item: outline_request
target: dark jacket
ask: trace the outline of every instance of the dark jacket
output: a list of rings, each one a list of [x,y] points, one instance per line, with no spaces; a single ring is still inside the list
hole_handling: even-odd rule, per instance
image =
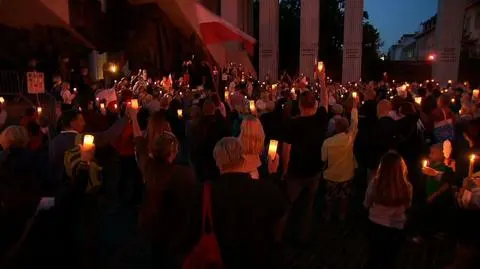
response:
[[[0,249],[0,254],[13,244],[17,242],[23,232],[26,223],[34,214],[42,193],[41,185],[46,171],[42,170],[46,167],[42,162],[34,153],[24,148],[12,148],[8,150],[0,153]]]
[[[206,116],[202,118],[192,126],[192,139],[193,137],[191,152],[190,156],[195,167],[197,177],[202,181],[213,180],[219,176],[219,172],[213,157],[213,150],[217,142],[224,137],[231,136],[231,132],[224,118],[213,115],[211,116]]]

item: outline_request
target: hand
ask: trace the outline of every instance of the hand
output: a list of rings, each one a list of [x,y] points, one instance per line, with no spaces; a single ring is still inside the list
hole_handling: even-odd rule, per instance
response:
[[[430,167],[423,167],[422,169],[422,173],[425,175],[434,177],[439,175],[440,173],[440,172]]]
[[[88,163],[89,163],[94,159],[95,153],[95,145],[91,145],[93,146],[87,148],[83,145],[79,145],[81,153],[81,161]]]
[[[131,120],[135,120],[137,119],[138,109],[135,109],[130,106],[127,106],[127,111],[126,115],[128,115],[129,116]]]
[[[268,170],[270,174],[273,174],[277,172],[279,167],[280,159],[278,154],[276,154],[273,160],[269,155],[268,158]]]

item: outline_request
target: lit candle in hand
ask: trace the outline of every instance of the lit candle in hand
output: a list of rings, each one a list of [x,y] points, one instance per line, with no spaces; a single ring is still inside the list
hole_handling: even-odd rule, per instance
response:
[[[423,168],[428,167],[428,162],[429,164],[428,159],[427,161],[426,159],[422,161],[422,166]]]
[[[352,96],[355,100],[357,97],[357,92],[352,92]]]
[[[225,91],[224,95],[225,99],[225,100],[229,100],[229,92]]]
[[[276,140],[270,140],[268,152],[268,157],[269,155],[270,159],[274,160],[276,157],[277,150],[278,146],[278,141]]]
[[[422,97],[415,97],[415,102],[420,105],[421,105],[422,101]]]
[[[249,103],[249,108],[252,114],[256,112],[255,102],[254,100],[250,100]]]
[[[94,144],[94,136],[92,135],[88,135],[88,134],[84,136],[83,143],[83,148],[86,150],[91,150],[93,148]]]
[[[183,110],[182,109],[178,109],[177,112],[178,119],[179,118],[183,118]]]
[[[476,159],[476,155],[475,154],[471,154],[469,157],[469,172],[468,176],[471,177],[473,175],[474,171],[474,164]]]
[[[478,98],[480,93],[480,90],[478,89],[474,89],[473,92],[473,96],[474,98]]]
[[[132,99],[131,102],[131,108],[136,109],[140,108],[139,107],[138,100],[136,99]]]
[[[39,116],[42,112],[42,107],[37,107],[37,113]]]
[[[5,99],[2,97],[0,97],[0,104],[1,104],[5,103]]]

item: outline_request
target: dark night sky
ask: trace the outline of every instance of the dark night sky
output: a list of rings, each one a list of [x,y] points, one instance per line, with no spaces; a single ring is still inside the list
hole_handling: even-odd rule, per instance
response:
[[[437,12],[437,4],[438,0],[364,0],[365,10],[368,11],[371,23],[378,29],[384,42],[384,46],[381,50],[385,53],[391,45],[395,44],[400,37],[405,33],[412,33],[419,30],[420,23],[427,20]]]

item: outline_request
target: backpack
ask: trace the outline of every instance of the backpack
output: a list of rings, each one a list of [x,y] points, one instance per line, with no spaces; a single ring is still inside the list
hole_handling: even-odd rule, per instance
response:
[[[81,161],[81,154],[79,145],[81,144],[83,139],[83,135],[79,134],[75,137],[75,146],[65,152],[64,159],[64,164],[66,172],[69,178],[73,179],[76,174],[76,170]],[[90,163],[89,172],[89,178],[86,190],[87,193],[90,193],[99,188],[102,183],[100,179],[100,171],[103,169],[94,161]]]
[[[221,256],[221,253],[216,236],[214,232],[213,224],[211,200],[211,183],[205,183],[203,190],[203,199],[202,222],[202,233],[199,242],[187,256],[183,264],[182,269],[222,269],[224,268]],[[206,222],[208,221],[209,228],[210,232],[207,232],[207,227]]]

